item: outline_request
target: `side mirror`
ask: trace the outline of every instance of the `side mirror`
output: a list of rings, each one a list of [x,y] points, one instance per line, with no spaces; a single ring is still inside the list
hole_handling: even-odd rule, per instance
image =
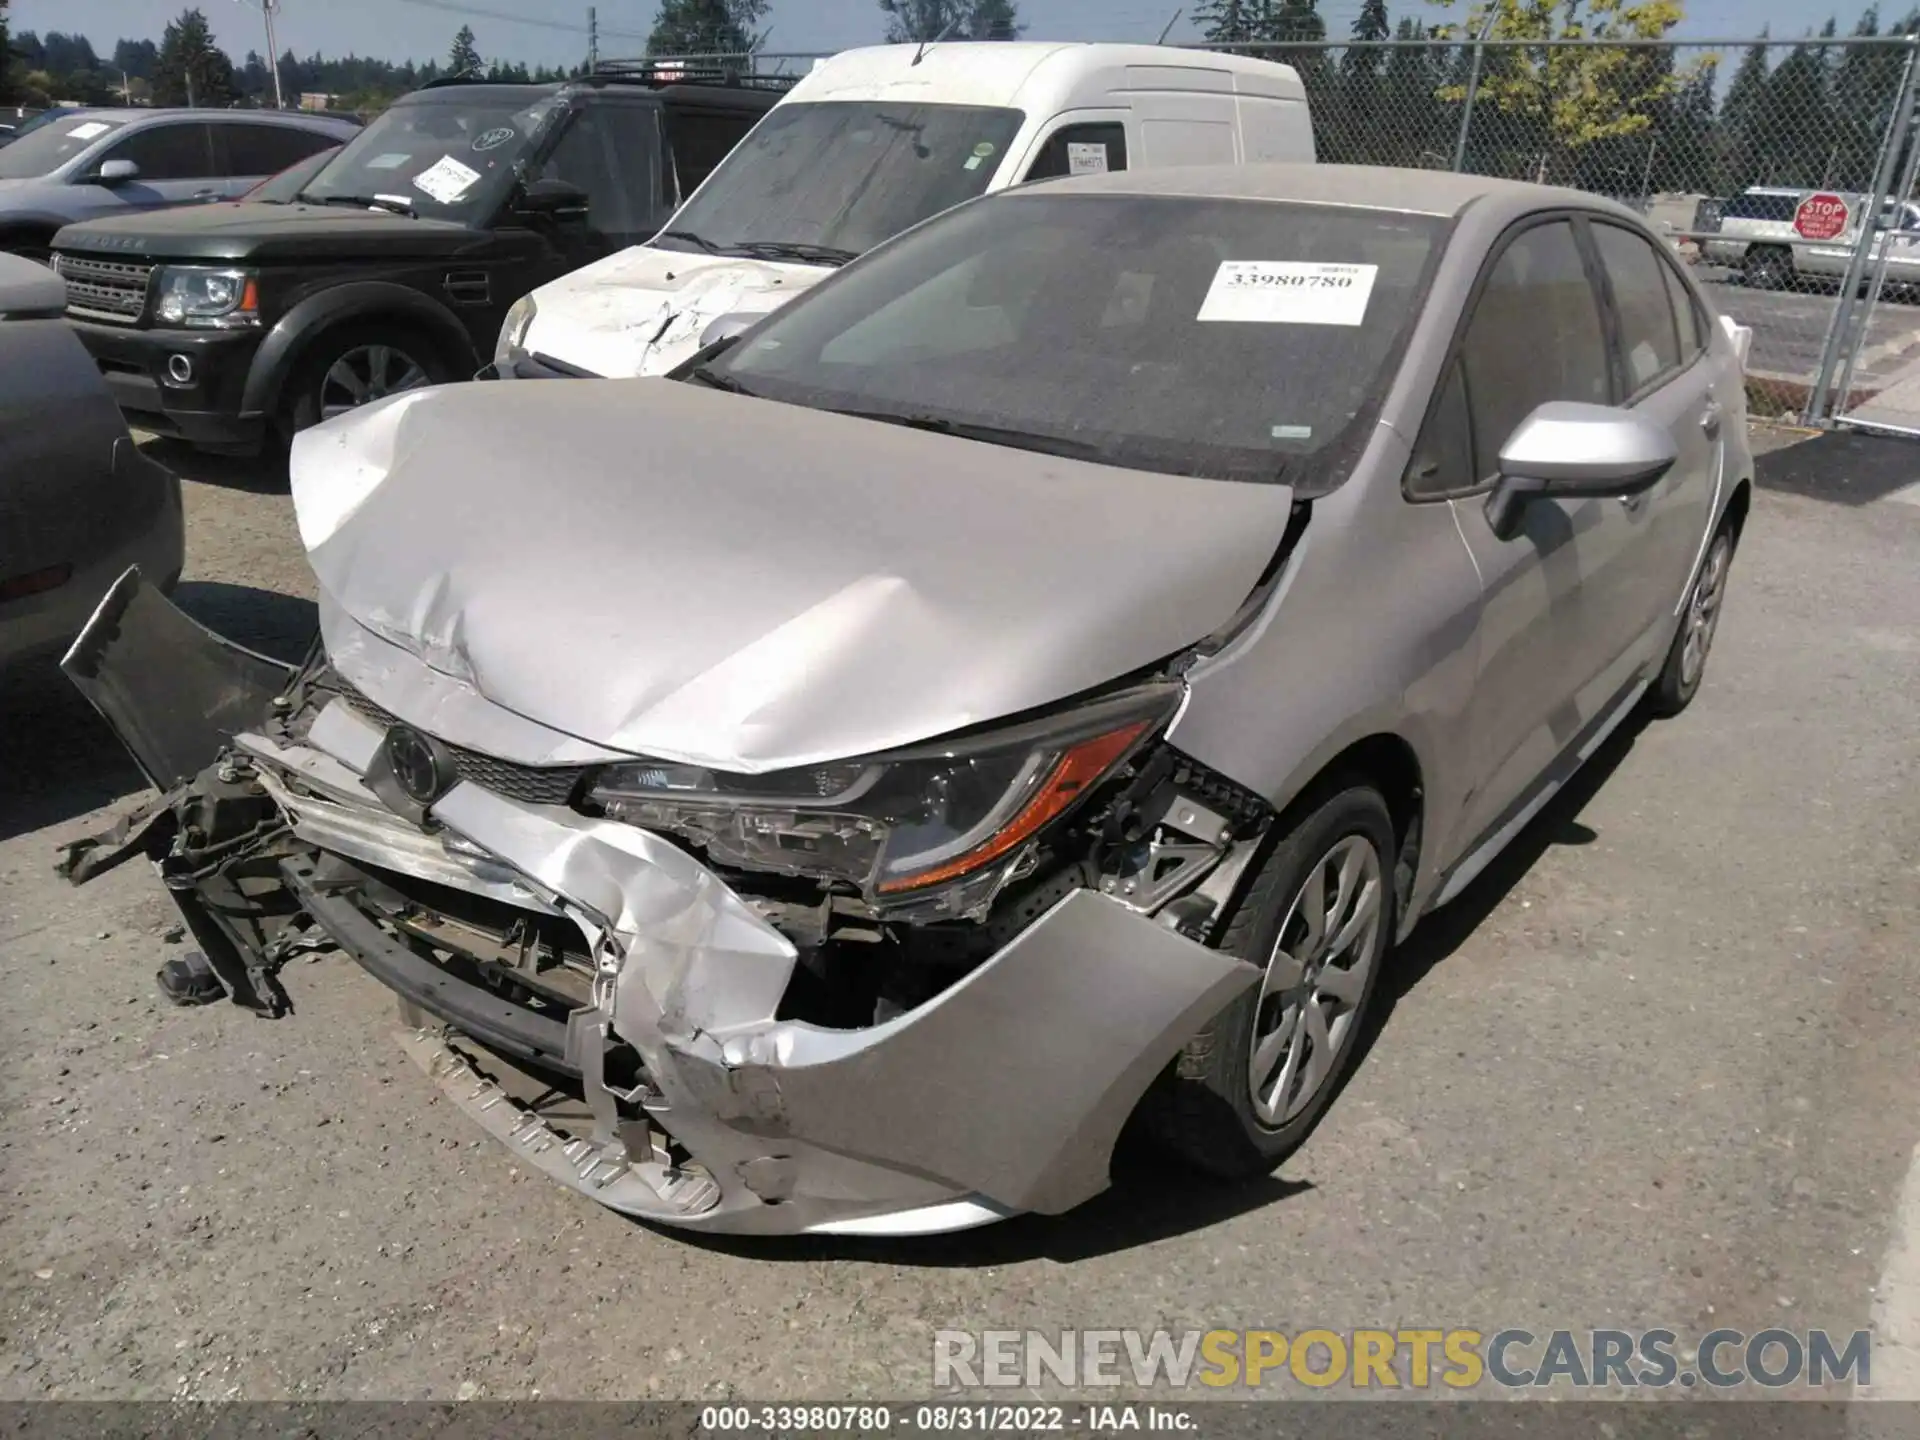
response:
[[[548,178],[531,181],[523,185],[514,207],[517,213],[557,220],[584,220],[589,213],[590,201],[586,192],[566,181]]]
[[[140,168],[136,162],[125,159],[111,159],[102,163],[92,177],[93,182],[108,186],[112,186],[129,182],[139,178]]]
[[[1536,497],[1566,498],[1629,497],[1646,492],[1668,473],[1680,457],[1672,436],[1665,427],[1634,411],[1576,402],[1550,402],[1537,408],[1514,432],[1499,454],[1500,477],[1487,501],[1486,514],[1495,534],[1504,541],[1518,535],[1525,503]]]
[[[729,312],[718,317],[707,326],[700,336],[700,345],[703,349],[723,341],[736,340],[766,316],[759,313]]]

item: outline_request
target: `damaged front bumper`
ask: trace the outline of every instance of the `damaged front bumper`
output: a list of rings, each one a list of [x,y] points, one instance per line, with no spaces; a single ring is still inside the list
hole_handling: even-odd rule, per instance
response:
[[[105,601],[65,664],[166,795],[108,838],[74,847],[66,868],[79,881],[138,853],[152,858],[234,997],[272,1014],[287,1007],[273,970],[292,951],[330,941],[400,996],[406,1048],[481,1125],[528,1163],[602,1204],[655,1222],[730,1233],[929,1233],[966,1228],[1021,1212],[1061,1213],[1105,1189],[1113,1143],[1148,1086],[1188,1039],[1259,973],[1096,889],[1070,888],[955,984],[884,1022],[842,1030],[783,1016],[799,953],[786,934],[686,849],[632,825],[511,797],[465,777],[413,820],[379,798],[384,726],[345,696],[324,697],[293,727],[295,673],[225,644],[129,575]],[[523,977],[515,957],[569,952],[569,966]],[[510,923],[476,924],[476,910]]]

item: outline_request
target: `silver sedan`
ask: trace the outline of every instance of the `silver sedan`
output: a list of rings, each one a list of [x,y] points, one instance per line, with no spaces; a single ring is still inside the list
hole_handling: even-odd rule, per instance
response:
[[[669,379],[445,388],[400,396],[304,434],[293,453],[295,503],[319,590],[323,643],[296,673],[229,650],[128,577],[68,661],[163,793],[134,824],[70,854],[76,880],[139,852],[155,857],[209,962],[178,991],[280,1012],[279,962],[309,945],[336,945],[395,991],[422,1066],[524,1162],[614,1208],[672,1225],[733,1232],[925,1233],[1076,1206],[1106,1186],[1113,1144],[1131,1115],[1191,1164],[1228,1177],[1271,1169],[1307,1136],[1352,1065],[1390,951],[1424,914],[1456,897],[1637,706],[1673,715],[1699,690],[1752,486],[1737,338],[1635,214],[1587,195],[1467,177],[1324,166],[1084,176],[966,204],[880,249]]]

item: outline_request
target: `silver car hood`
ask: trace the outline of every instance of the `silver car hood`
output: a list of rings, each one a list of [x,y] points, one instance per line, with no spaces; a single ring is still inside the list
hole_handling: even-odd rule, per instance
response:
[[[500,736],[541,729],[553,743],[512,742],[523,760],[592,753],[643,755],[752,773],[884,750],[1058,701],[1165,658],[1227,623],[1281,542],[1293,497],[1287,487],[1186,479],[1054,458],[653,379],[460,385],[402,395],[303,433],[293,449],[293,493],[336,668],[388,710],[452,742],[503,753]]]

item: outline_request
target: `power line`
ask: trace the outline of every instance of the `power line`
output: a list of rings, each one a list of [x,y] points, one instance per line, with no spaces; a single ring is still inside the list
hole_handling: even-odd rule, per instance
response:
[[[500,22],[585,36],[589,34],[588,26],[556,20],[539,19],[452,0],[401,0],[401,3],[439,10],[474,18],[483,18]],[[647,37],[644,33],[624,31],[603,26],[599,28],[599,35],[644,41]]]

